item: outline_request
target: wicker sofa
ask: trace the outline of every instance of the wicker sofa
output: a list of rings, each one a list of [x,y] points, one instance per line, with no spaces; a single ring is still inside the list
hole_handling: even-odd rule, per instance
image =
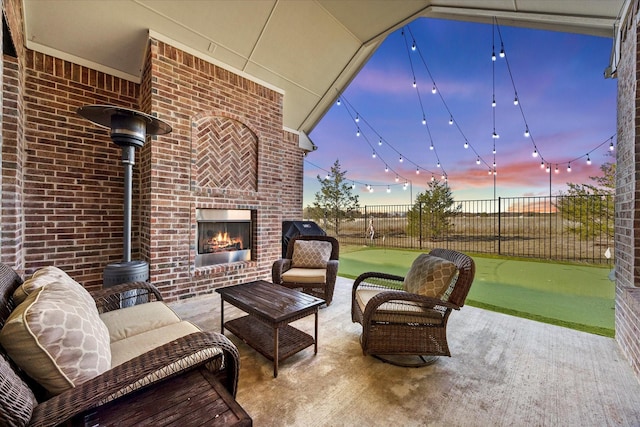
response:
[[[162,296],[154,286],[144,282],[117,285],[91,295],[63,272],[55,267],[38,270],[30,279],[24,281],[8,266],[0,264],[0,395],[0,425],[59,425],[116,399],[122,399],[196,369],[206,369],[235,398],[239,367],[239,357],[235,345],[221,334],[201,331],[194,325],[179,318],[162,300]],[[28,335],[37,334],[36,350],[20,350],[25,344],[20,332],[21,322],[29,323]],[[56,326],[65,335],[59,338],[66,344],[55,346]],[[68,343],[76,338],[83,333],[80,344]],[[92,318],[88,327],[85,319],[79,320],[73,316]],[[82,362],[68,363],[75,357],[81,358]],[[105,330],[108,349],[104,351]],[[39,369],[50,369],[44,375]],[[95,305],[87,308],[87,300]],[[78,350],[73,346],[86,347]]]

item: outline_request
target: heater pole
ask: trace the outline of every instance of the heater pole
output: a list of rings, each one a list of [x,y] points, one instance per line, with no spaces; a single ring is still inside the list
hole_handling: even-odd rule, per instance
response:
[[[122,162],[124,166],[124,194],[123,217],[123,262],[131,262],[131,245],[132,199],[132,185],[133,167],[135,163],[135,146],[122,146]]]

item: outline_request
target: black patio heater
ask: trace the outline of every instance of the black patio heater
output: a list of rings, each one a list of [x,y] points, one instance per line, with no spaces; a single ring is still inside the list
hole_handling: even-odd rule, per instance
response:
[[[78,114],[96,124],[111,129],[110,136],[115,144],[122,148],[122,163],[124,167],[124,186],[123,257],[122,262],[109,264],[104,270],[103,285],[108,286],[134,281],[146,281],[149,277],[149,266],[146,261],[131,261],[131,210],[133,166],[135,162],[135,149],[143,146],[147,135],[159,135],[166,134],[172,131],[171,126],[155,117],[134,110],[108,105],[91,105],[82,107],[77,110]]]

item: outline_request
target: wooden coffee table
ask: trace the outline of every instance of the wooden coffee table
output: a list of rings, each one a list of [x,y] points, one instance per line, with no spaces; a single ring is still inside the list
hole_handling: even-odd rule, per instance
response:
[[[317,353],[318,321],[318,308],[326,301],[301,292],[261,280],[242,284],[215,289],[221,296],[221,330],[223,334],[225,327],[231,332],[268,359],[273,361],[274,367],[274,377],[278,376],[278,366],[279,362],[314,344],[314,353]],[[303,318],[315,313],[315,330],[314,337],[289,325],[293,321]],[[249,314],[243,317],[224,322],[224,302],[227,302]]]

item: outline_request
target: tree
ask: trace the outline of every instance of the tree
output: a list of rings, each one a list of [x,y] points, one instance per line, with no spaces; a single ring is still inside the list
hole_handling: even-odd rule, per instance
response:
[[[591,238],[604,234],[614,237],[614,208],[615,182],[616,164],[607,162],[600,167],[603,176],[592,176],[588,177],[596,184],[583,184],[567,183],[568,193],[558,198],[557,209],[568,221],[567,230],[578,235],[583,238]]]
[[[332,166],[328,176],[323,178],[318,175],[317,178],[321,185],[320,191],[315,194],[315,200],[313,206],[309,211],[314,219],[318,220],[322,214],[325,229],[329,226],[328,222],[331,221],[336,235],[339,236],[340,223],[344,220],[353,220],[355,212],[359,207],[358,195],[352,195],[352,187],[349,183],[345,182],[345,178],[347,171],[341,171],[341,167],[338,158]]]
[[[436,240],[441,239],[451,231],[453,227],[451,219],[461,212],[461,206],[455,204],[451,190],[447,184],[435,179],[429,183],[428,187],[424,192],[417,195],[413,206],[409,211],[407,215],[408,221],[408,234],[412,236],[420,236],[424,239]]]

